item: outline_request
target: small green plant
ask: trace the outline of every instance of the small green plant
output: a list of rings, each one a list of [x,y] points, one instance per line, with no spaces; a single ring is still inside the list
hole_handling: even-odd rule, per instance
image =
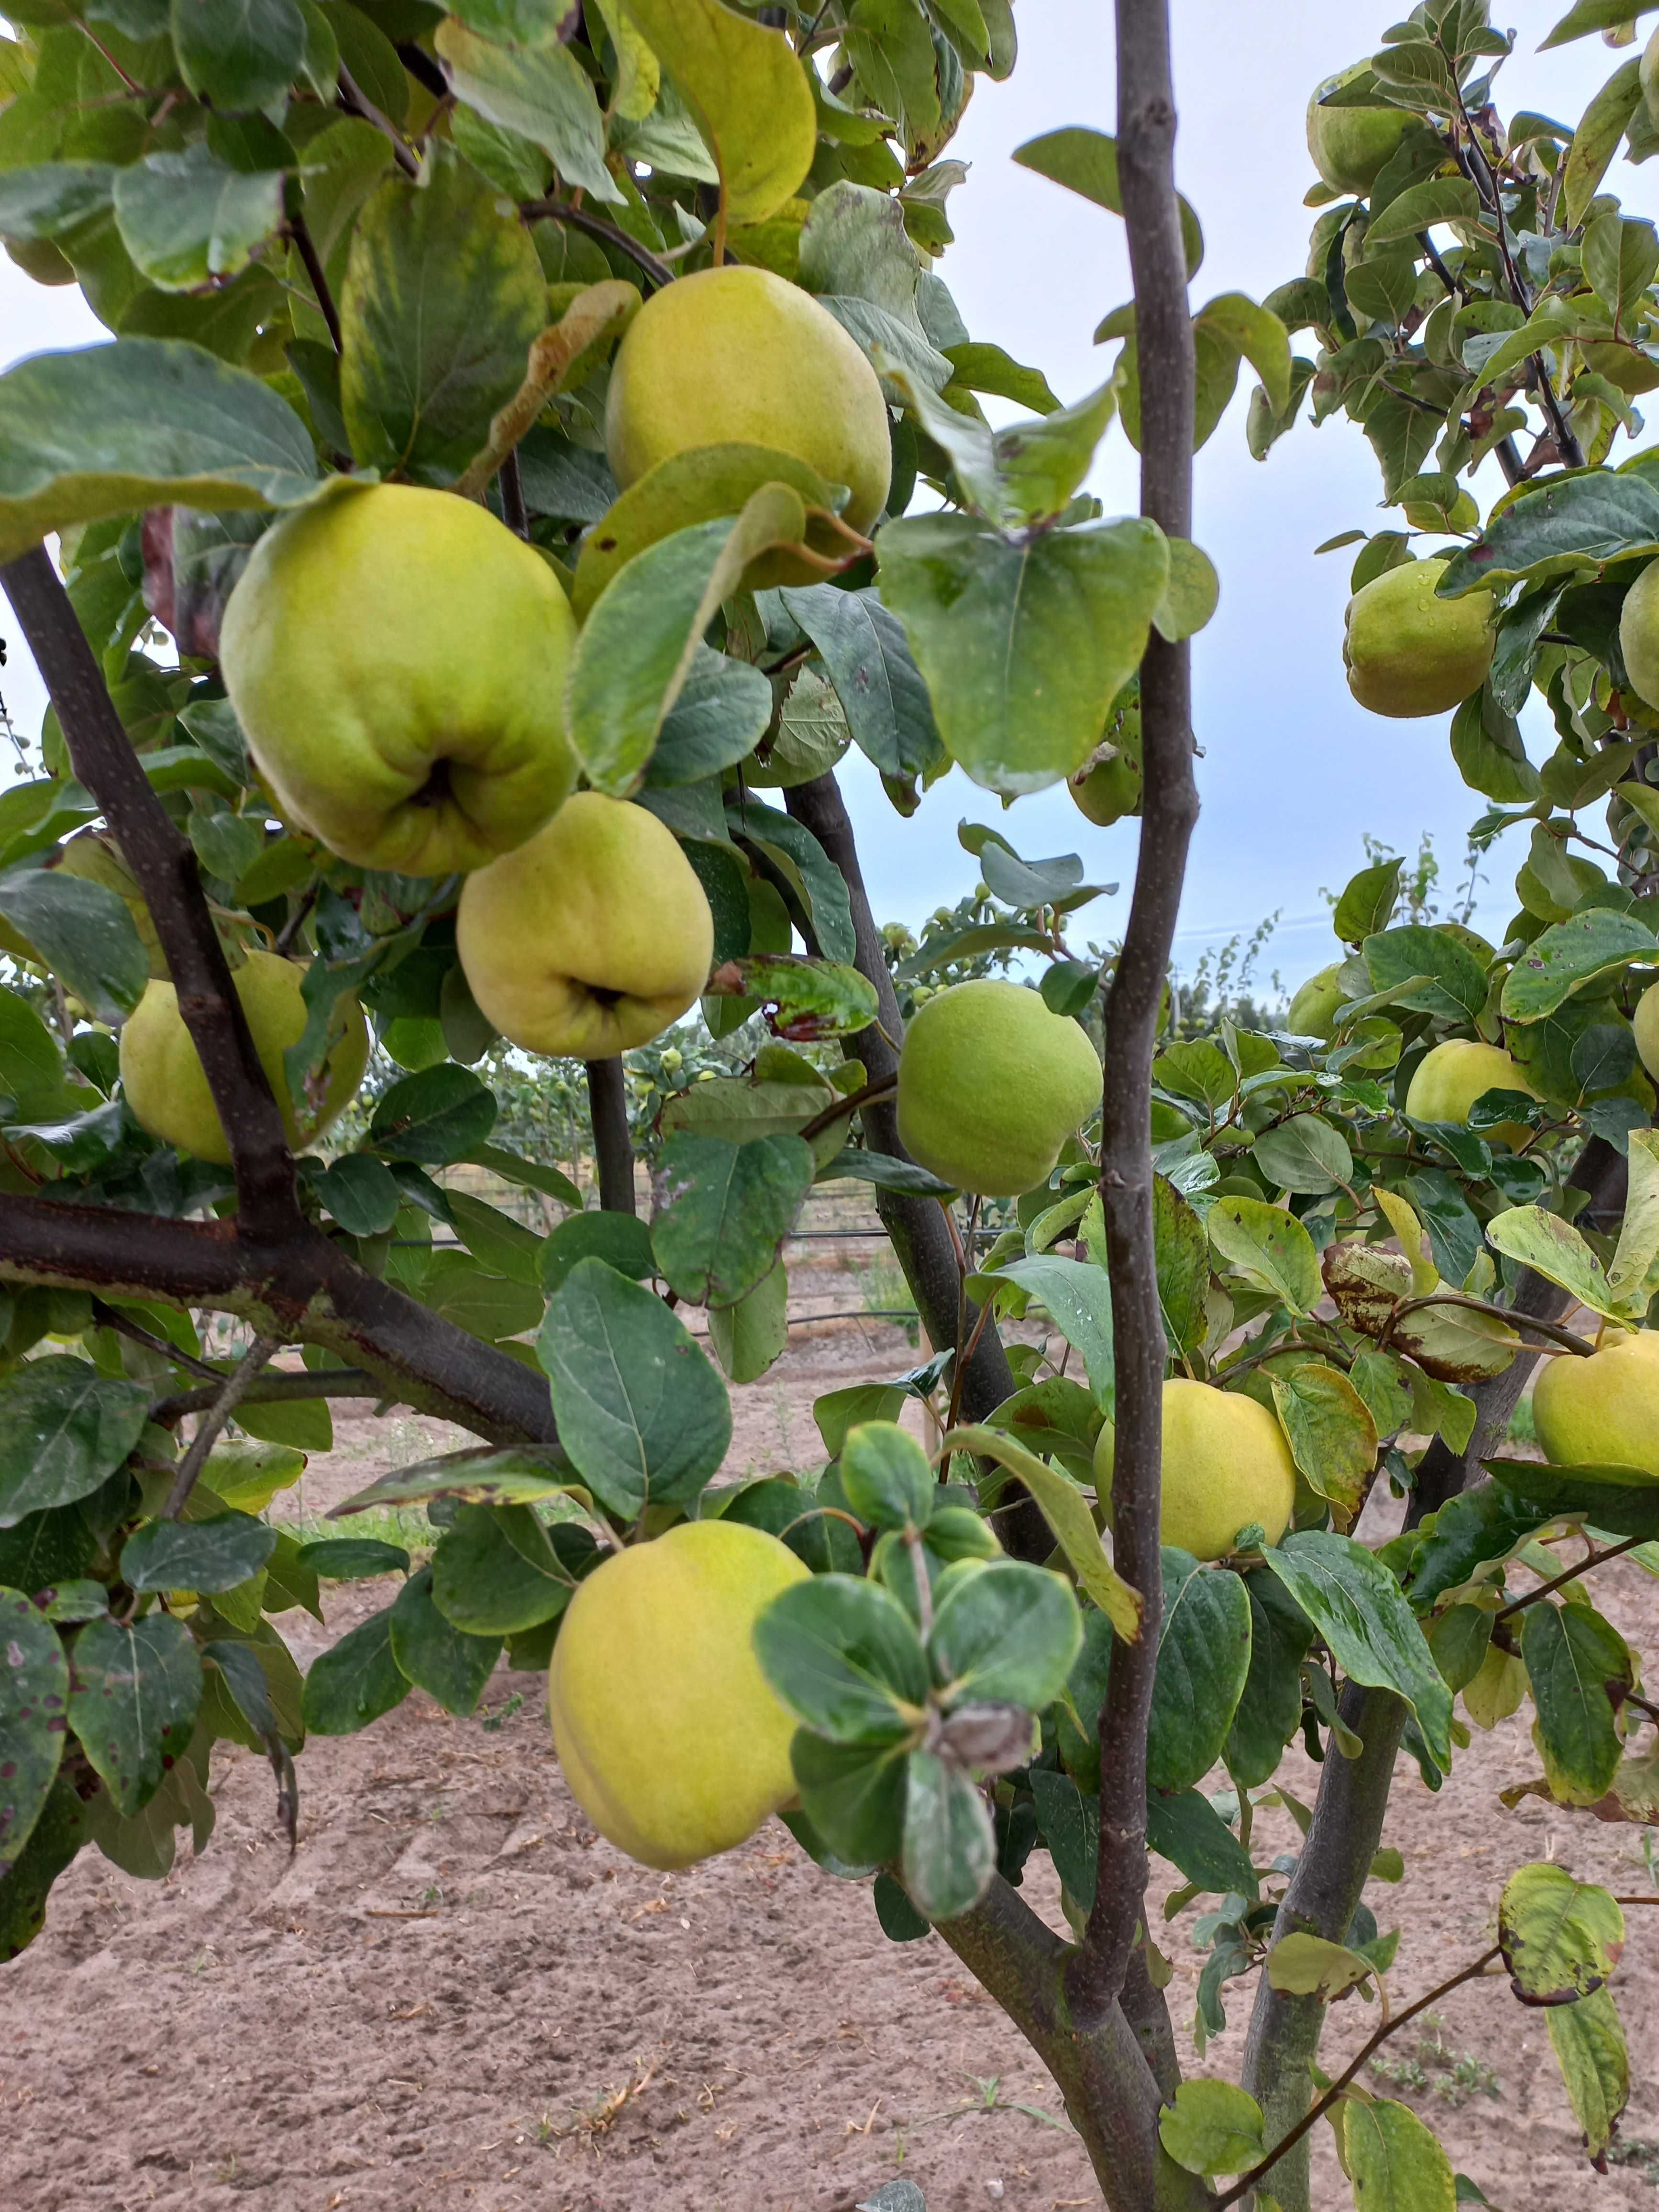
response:
[[[1650,2139],[1632,2137],[1614,2140],[1608,2147],[1607,2155],[1609,2166],[1638,2169],[1650,2186],[1659,2188],[1659,2142]]]
[[[1478,2094],[1496,2099],[1502,2094],[1501,2080],[1489,2063],[1473,2052],[1455,2051],[1444,2038],[1443,2017],[1435,2012],[1423,2014],[1423,2032],[1419,2036],[1413,2055],[1389,2060],[1380,2057],[1370,2061],[1370,2071],[1396,2087],[1413,2094],[1430,2093],[1455,2110]]]

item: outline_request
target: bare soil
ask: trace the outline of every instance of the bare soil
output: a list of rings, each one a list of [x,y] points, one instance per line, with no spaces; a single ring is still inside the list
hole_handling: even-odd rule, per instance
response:
[[[185,1840],[165,1882],[134,1881],[88,1850],[53,1891],[46,1932],[6,1974],[0,2014],[0,2205],[8,2212],[222,2212],[251,2200],[270,2212],[841,2212],[901,2172],[921,2185],[932,2212],[1000,2205],[1042,2212],[1100,2203],[1085,2157],[1039,2062],[937,1936],[896,1948],[880,1934],[866,1888],[822,1875],[775,1822],[740,1850],[675,1876],[639,1869],[595,1836],[562,1786],[534,1678],[500,1670],[474,1719],[457,1722],[418,1692],[362,1736],[314,1741],[301,1759],[300,1848],[291,1859],[275,1827],[270,1769],[228,1744],[213,1761],[218,1830],[198,1863]],[[1499,1886],[1514,1865],[1547,1856],[1630,1894],[1651,1888],[1639,1832],[1528,1802],[1506,1813],[1498,1790],[1538,1769],[1521,1714],[1463,1753],[1437,1802],[1402,1760],[1386,1837],[1404,1856],[1404,1881],[1368,1893],[1381,1924],[1405,1930],[1392,1980],[1396,2005],[1442,1978],[1487,1942]],[[1408,2029],[1389,2057],[1420,2065],[1420,2081],[1370,2083],[1421,2110],[1465,2171],[1504,2212],[1659,2206],[1659,2154],[1599,2179],[1585,2166],[1539,2013],[1522,2011],[1501,1981],[1456,1992],[1427,2051]],[[897,1327],[870,1322],[802,1330],[764,1382],[738,1394],[731,1474],[811,1462],[812,1399],[825,1389],[902,1372],[915,1356]],[[376,1422],[344,1412],[289,1509],[313,1516],[390,1466],[453,1446],[455,1432],[411,1418]],[[1627,2139],[1658,2137],[1659,1925],[1636,1910],[1617,1990],[1634,2054]],[[283,1620],[302,1664],[388,1596],[390,1585],[356,1585],[330,1595],[326,1631],[301,1613]],[[1640,1645],[1659,1632],[1659,1588],[1624,1562],[1603,1575],[1603,1606]],[[1160,1930],[1184,2054],[1200,1967],[1189,1911]],[[1235,2075],[1252,1990],[1231,1989],[1227,2032],[1194,2070]],[[1323,2063],[1358,2048],[1377,2015],[1357,1998],[1336,2010]],[[1333,2211],[1350,2202],[1323,2129],[1316,2143],[1316,2203]],[[1288,1814],[1258,1814],[1257,1861],[1297,1843]],[[1041,1856],[1025,1881],[1034,1906],[1062,1929],[1056,1883]],[[827,1270],[806,1310],[858,1304],[857,1285]],[[1298,1749],[1281,1779],[1307,1801],[1318,1775]]]

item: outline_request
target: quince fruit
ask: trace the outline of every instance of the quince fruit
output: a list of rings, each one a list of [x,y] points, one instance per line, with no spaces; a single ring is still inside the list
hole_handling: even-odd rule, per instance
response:
[[[1608,1465],[1635,1468],[1659,1481],[1659,1333],[1644,1332],[1613,1337],[1589,1358],[1567,1354],[1549,1358],[1534,1389],[1533,1406],[1538,1438],[1548,1461],[1559,1465]]]
[[[301,991],[306,968],[274,954],[253,950],[231,976],[293,1150],[301,1150],[326,1131],[355,1096],[366,1072],[369,1046],[366,1019],[355,998],[336,1001],[337,1035],[325,1063],[321,1106],[308,1100],[297,1111],[288,1085],[283,1054],[302,1034],[307,1014]],[[120,1033],[119,1068],[126,1103],[140,1125],[158,1139],[215,1164],[230,1165],[231,1153],[197,1049],[178,1007],[177,993],[171,981],[153,980]]]
[[[1310,100],[1306,123],[1307,148],[1322,179],[1335,192],[1362,197],[1370,191],[1381,170],[1394,155],[1414,118],[1408,112],[1384,104],[1356,107],[1322,107],[1321,97],[1356,77],[1368,64],[1360,62],[1320,83]]]
[[[876,374],[856,342],[808,292],[763,268],[728,265],[686,276],[657,292],[632,321],[614,358],[607,400],[605,440],[613,474],[624,489],[667,458],[690,449],[732,444],[768,447],[795,456],[830,484],[847,486],[850,495],[842,519],[856,531],[866,532],[883,510],[890,480],[891,451],[886,407]]]
[[[672,832],[644,808],[589,792],[575,795],[540,832],[465,880],[458,912],[456,944],[477,1006],[500,1032],[526,1050],[553,1056],[604,1059],[644,1044],[687,1012],[708,982],[714,948],[713,918],[701,883]]]
[[[1468,1125],[1472,1105],[1488,1091],[1514,1091],[1534,1097],[1539,1095],[1519,1064],[1503,1048],[1478,1041],[1451,1039],[1435,1045],[1414,1071],[1407,1091],[1404,1111],[1412,1119]],[[1518,1152],[1530,1139],[1532,1133],[1523,1123],[1502,1123],[1481,1133],[1499,1139]]]
[[[1285,1435],[1275,1416],[1249,1396],[1180,1377],[1163,1384],[1161,1541],[1207,1561],[1229,1553],[1239,1529],[1260,1522],[1268,1544],[1278,1544],[1291,1522],[1297,1495],[1297,1469]],[[1095,1446],[1094,1466],[1097,1495],[1109,1503],[1115,1455],[1115,1428],[1108,1422]]]
[[[740,1844],[797,1793],[789,1753],[796,1723],[769,1687],[753,1650],[754,1624],[773,1598],[810,1571],[781,1540],[760,1529],[720,1520],[683,1522],[608,1559],[582,1583],[562,1621],[549,1674],[549,1706],[556,1750],[571,1792],[599,1832],[632,1858],[658,1869],[678,1869]]]
[[[896,1101],[898,1132],[904,1147],[919,1164],[958,1190],[995,1196],[1018,1196],[1043,1181],[1055,1165],[1062,1143],[1098,1109],[1102,1069],[1088,1036],[1074,1020],[1053,1014],[1035,990],[984,977],[952,986],[926,1001],[908,1024],[901,1055]]]
[[[1659,1080],[1659,982],[1644,991],[1637,1004],[1632,1018],[1632,1028],[1639,1057],[1649,1075]]]
[[[229,599],[221,634],[221,663],[228,692],[255,760],[284,815],[344,859],[365,868],[428,878],[479,867],[531,835],[563,803],[575,778],[562,708],[576,624],[548,563],[483,508],[450,493],[402,485],[340,485],[283,520],[260,538]]]
[[[1357,702],[1375,714],[1393,718],[1419,718],[1449,711],[1480,688],[1490,667],[1494,641],[1489,622],[1494,604],[1490,592],[1478,591],[1455,599],[1437,598],[1436,586],[1448,563],[1440,559],[1407,562],[1373,579],[1347,602],[1343,652],[1349,687]]]
[[[1659,705],[1659,560],[1644,568],[1626,594],[1621,610],[1620,630],[1620,647],[1633,689],[1650,707]]]

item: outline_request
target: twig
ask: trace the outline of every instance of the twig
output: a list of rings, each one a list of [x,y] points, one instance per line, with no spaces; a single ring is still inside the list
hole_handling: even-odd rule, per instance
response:
[[[92,1301],[93,1318],[101,1327],[109,1328],[185,1369],[214,1382],[216,1389],[222,1384],[222,1374],[207,1362],[184,1351],[133,1321],[129,1316],[96,1298]]]
[[[1379,2046],[1400,2028],[1463,1984],[1485,1975],[1490,1965],[1502,1954],[1495,1945],[1479,1958],[1379,2027],[1347,2067],[1266,2157],[1215,2201],[1215,2212],[1221,2212],[1249,2193],[1258,2183],[1338,2100]]]
[[[161,1517],[176,1520],[180,1516],[216,1439],[259,1372],[282,1344],[281,1337],[257,1335],[232,1373],[223,1380],[213,1404],[204,1411],[172,1485]]]
[[[520,204],[520,214],[526,222],[548,218],[578,230],[602,243],[611,245],[629,256],[659,287],[674,280],[676,271],[619,227],[566,201],[550,198]]]
[[[371,1397],[397,1403],[397,1395],[380,1379],[355,1369],[269,1372],[260,1375],[242,1395],[241,1402],[250,1404],[276,1403],[323,1397]],[[169,1426],[187,1413],[204,1411],[216,1402],[225,1380],[222,1371],[207,1368],[206,1372],[213,1376],[213,1388],[175,1393],[155,1402],[148,1418],[159,1425]]]
[[[287,955],[317,902],[320,888],[320,878],[315,878],[307,888],[297,906],[283,926],[275,940],[275,950],[278,954]]]
[[[1193,774],[1189,648],[1152,635],[1141,665],[1144,808],[1131,912],[1107,998],[1100,1180],[1116,1352],[1118,1431],[1112,1494],[1115,1565],[1144,1598],[1139,1640],[1116,1642],[1099,1723],[1102,1789],[1096,1896],[1081,1945],[1066,1969],[1066,1997],[1078,2027],[1100,2025],[1121,1995],[1147,1887],[1146,1759],[1161,1606],[1160,1519],[1163,1382],[1167,1349],[1156,1283],[1151,1155],[1152,1060],[1198,797]],[[1116,0],[1119,173],[1136,301],[1142,397],[1141,511],[1173,538],[1191,537],[1195,360],[1173,162],[1176,121],[1171,77],[1168,0]]]
[[[890,1098],[896,1093],[897,1078],[895,1073],[875,1079],[854,1093],[842,1097],[810,1120],[798,1133],[808,1142],[842,1119],[860,1110],[866,1104]]]
[[[628,1117],[624,1070],[621,1056],[585,1063],[602,1211],[635,1214],[637,1209],[635,1180],[635,1158]]]
[[[1446,1305],[1479,1311],[1509,1326],[1533,1330],[1559,1345],[1563,1350],[1587,1358],[1594,1355],[1595,1346],[1571,1330],[1551,1321],[1528,1316],[1468,1294],[1442,1290],[1395,1303],[1379,1342],[1379,1348],[1386,1348],[1395,1325],[1409,1313],[1425,1308]]]
[[[529,538],[529,520],[523,488],[518,454],[515,447],[507,453],[501,463],[498,477],[504,520],[514,534],[526,540]]]
[[[326,325],[336,355],[343,353],[342,327],[323,264],[302,211],[295,213],[287,227],[312,285],[318,309]]]
[[[1648,1540],[1638,1536],[1628,1538],[1599,1553],[1595,1553],[1501,1608],[1492,1615],[1492,1628],[1598,1566],[1632,1551]]]
[[[343,62],[337,77],[342,105],[362,116],[388,138],[399,167],[411,178],[419,176],[419,161],[393,123],[362,91]]]

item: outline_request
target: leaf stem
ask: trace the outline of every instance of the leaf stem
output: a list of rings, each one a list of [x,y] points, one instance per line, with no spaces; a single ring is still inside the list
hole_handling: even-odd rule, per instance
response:
[[[1634,1549],[1649,1539],[1634,1535],[1599,1553],[1594,1553],[1558,1575],[1504,1606],[1492,1616],[1493,1628],[1590,1571]]]

